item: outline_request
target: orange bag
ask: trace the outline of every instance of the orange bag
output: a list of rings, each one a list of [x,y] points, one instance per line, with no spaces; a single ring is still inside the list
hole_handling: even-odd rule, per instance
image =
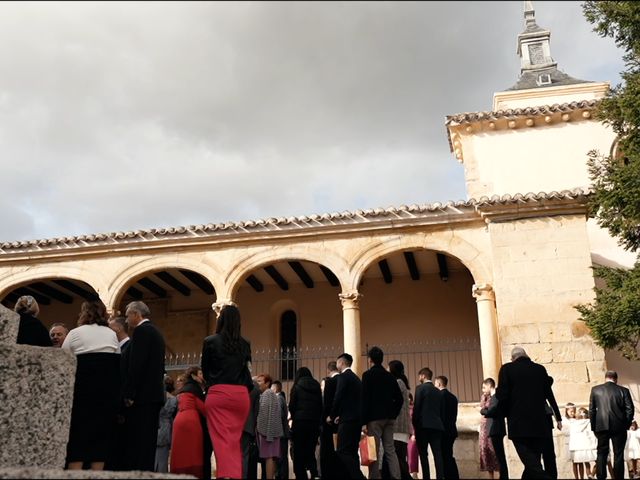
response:
[[[368,466],[372,464],[377,461],[377,457],[375,437],[366,435],[361,438],[359,445],[360,458],[360,462],[362,466]]]

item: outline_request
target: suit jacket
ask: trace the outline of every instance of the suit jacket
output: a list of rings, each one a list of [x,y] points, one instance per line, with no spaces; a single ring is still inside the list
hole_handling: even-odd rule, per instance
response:
[[[157,403],[164,404],[165,399],[164,378],[164,367],[165,343],[161,334],[155,326],[148,321],[135,327],[125,355],[126,359],[126,375],[123,393],[125,399],[132,399],[137,405],[144,404]]]
[[[391,419],[396,419],[402,407],[403,401],[402,394],[398,385],[397,380],[394,376],[380,365],[375,365],[363,373],[362,380],[362,398],[363,402],[362,411],[363,419],[363,425],[376,420]]]
[[[415,429],[430,429],[444,431],[444,424],[443,419],[445,415],[443,393],[430,381],[417,386],[416,389],[414,404],[412,415],[412,421]]]
[[[593,387],[591,391],[589,405],[589,413],[592,431],[597,432],[607,431],[610,432],[620,432],[628,430],[630,428],[634,413],[634,408],[629,389],[618,385],[613,382],[605,382],[604,384]]]
[[[499,411],[507,418],[509,438],[541,438],[549,436],[549,419],[546,412],[547,401],[555,403],[551,387],[551,382],[546,370],[542,365],[535,363],[527,357],[522,357],[503,365],[500,369],[496,394]]]
[[[339,416],[339,423],[350,422],[357,423],[362,426],[362,414],[361,410],[362,402],[362,383],[360,379],[352,370],[348,369],[336,376],[337,382],[336,390],[331,409],[330,416],[332,420]]]
[[[456,438],[458,435],[457,427],[458,401],[457,397],[446,388],[441,391],[443,395],[444,409],[443,423],[444,425],[444,436],[451,438]]]
[[[335,432],[337,427],[333,424],[330,425],[325,422],[327,417],[330,417],[336,390],[337,386],[337,377],[340,375],[334,375],[336,376],[326,378],[325,381],[323,395],[323,407],[322,422],[323,428],[328,428]]]
[[[480,410],[481,414],[487,418],[487,430],[490,437],[496,436],[503,437],[506,435],[505,420],[498,408],[498,400],[494,394],[490,399],[488,407]]]

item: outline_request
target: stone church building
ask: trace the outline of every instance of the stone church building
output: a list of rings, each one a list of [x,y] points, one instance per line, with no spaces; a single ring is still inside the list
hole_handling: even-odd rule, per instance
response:
[[[616,149],[613,131],[593,118],[594,109],[610,87],[609,83],[576,79],[562,72],[551,55],[549,31],[537,26],[531,2],[525,2],[525,29],[517,38],[522,73],[513,87],[494,93],[491,111],[447,115],[446,126],[452,154],[464,169],[468,201],[410,205],[314,215],[0,243],[0,301],[11,308],[20,295],[32,294],[41,306],[40,317],[47,326],[57,321],[74,328],[82,300],[98,297],[115,313],[136,298],[146,302],[167,343],[167,371],[177,371],[198,361],[203,338],[215,330],[215,310],[231,300],[241,308],[244,335],[252,342],[254,374],[264,371],[288,383],[297,367],[310,365],[316,377],[324,377],[326,364],[344,350],[355,356],[355,371],[366,370],[366,348],[377,344],[385,350],[385,360],[403,360],[414,388],[417,370],[425,366],[450,379],[450,389],[461,399],[459,426],[461,433],[455,452],[463,476],[478,478],[477,427],[479,422],[478,403],[482,378],[495,377],[513,346],[520,345],[555,378],[554,390],[559,403],[587,404],[591,387],[603,381],[605,368],[617,368],[638,402],[637,373],[629,363],[595,345],[574,306],[594,299],[593,264],[632,266],[633,259],[586,215],[589,190],[586,153],[594,148],[606,154]],[[560,476],[570,476],[561,437],[556,438]],[[519,475],[519,462],[512,462],[513,474]]]

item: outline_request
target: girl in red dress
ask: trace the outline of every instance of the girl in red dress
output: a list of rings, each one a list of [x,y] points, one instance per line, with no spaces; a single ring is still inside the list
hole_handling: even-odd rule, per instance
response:
[[[205,395],[199,380],[202,376],[202,371],[196,367],[192,367],[187,372],[185,384],[178,393],[178,411],[173,424],[170,464],[170,473],[189,474],[201,479],[205,477],[204,467],[205,463],[204,454],[204,433],[202,424],[205,417],[204,399]]]

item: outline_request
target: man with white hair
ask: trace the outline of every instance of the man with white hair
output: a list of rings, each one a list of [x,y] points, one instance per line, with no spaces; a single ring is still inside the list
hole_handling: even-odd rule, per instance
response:
[[[502,365],[498,377],[498,386],[496,390],[496,397],[498,401],[498,408],[508,420],[508,434],[524,466],[523,478],[549,479],[553,476],[543,469],[541,460],[545,439],[548,435],[548,420],[545,407],[548,401],[555,401],[552,391],[550,379],[545,367],[532,361],[522,347],[517,346],[512,349],[511,356],[512,362]],[[558,428],[562,429],[562,424],[558,421]]]

